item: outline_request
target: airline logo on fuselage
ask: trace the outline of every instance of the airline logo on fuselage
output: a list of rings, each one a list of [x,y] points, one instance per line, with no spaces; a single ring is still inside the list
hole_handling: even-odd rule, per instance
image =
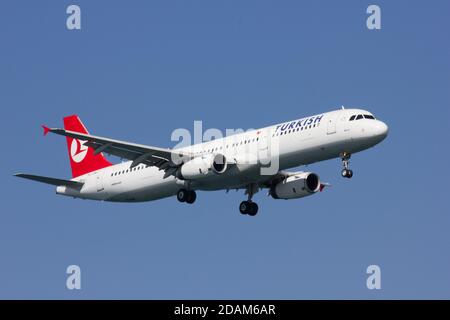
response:
[[[306,118],[302,118],[302,119],[289,122],[278,125],[277,126],[275,130],[275,133],[280,132],[278,131],[284,132],[282,131],[294,129],[306,126],[313,124],[319,124],[322,119],[324,115],[323,114],[315,116]]]
[[[84,141],[76,139],[73,139],[71,144],[71,148],[70,152],[72,160],[77,163],[81,162],[86,156],[88,149],[89,148],[83,144],[87,141]]]

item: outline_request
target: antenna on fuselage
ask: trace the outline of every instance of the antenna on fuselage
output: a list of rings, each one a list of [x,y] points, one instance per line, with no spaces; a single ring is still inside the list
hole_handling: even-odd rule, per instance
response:
[[[342,110],[345,110],[345,107],[343,105],[341,106]]]

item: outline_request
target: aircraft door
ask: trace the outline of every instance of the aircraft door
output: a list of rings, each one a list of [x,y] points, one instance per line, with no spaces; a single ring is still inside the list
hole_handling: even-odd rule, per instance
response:
[[[279,169],[279,139],[271,139],[272,134],[271,129],[265,129],[259,131],[261,132],[257,134],[259,138],[258,143],[258,158],[259,164],[261,167],[260,175],[273,175],[277,173]]]
[[[104,190],[103,180],[101,175],[99,174],[97,174],[96,177],[96,188],[97,192],[103,192]]]
[[[327,127],[327,133],[328,135],[336,133],[336,128],[337,116],[333,114],[330,114],[328,118]]]
[[[259,130],[259,132],[257,132],[258,146],[258,158],[259,162],[263,164],[267,164],[270,158],[270,154],[268,138],[268,130]]]
[[[267,130],[259,130],[259,134],[257,134],[258,138],[258,151],[266,151],[269,149],[267,133]]]

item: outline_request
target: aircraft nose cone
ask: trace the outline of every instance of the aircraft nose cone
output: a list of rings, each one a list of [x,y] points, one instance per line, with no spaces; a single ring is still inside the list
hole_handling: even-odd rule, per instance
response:
[[[383,122],[381,122],[380,129],[379,128],[380,132],[381,133],[378,133],[384,137],[386,137],[387,136],[389,132],[389,128],[387,124]]]
[[[377,121],[377,122],[375,125],[374,132],[376,136],[382,139],[386,138],[389,132],[389,127],[385,123],[381,121]]]

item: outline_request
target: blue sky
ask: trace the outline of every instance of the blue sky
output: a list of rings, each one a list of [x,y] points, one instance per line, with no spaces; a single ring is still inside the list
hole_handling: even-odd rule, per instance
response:
[[[331,298],[450,298],[450,245],[448,201],[448,134],[450,114],[450,47],[447,22],[450,3],[441,1],[186,1],[3,1],[0,19],[0,103],[3,121],[1,129],[3,143],[0,227],[0,298],[176,298],[257,298],[272,299]],[[175,198],[140,204],[111,204],[56,197],[53,188],[12,177],[18,171],[67,178],[71,177],[64,139],[55,135],[43,138],[40,125],[62,126],[62,116],[77,113],[93,134],[158,146],[174,146],[169,137],[175,128],[192,129],[194,120],[202,120],[205,128],[239,128],[260,127],[334,109],[342,105],[367,108],[390,125],[390,136],[381,145],[352,157],[351,166],[356,175],[350,180],[340,178],[341,161],[335,159],[307,167],[334,185],[319,195],[292,201],[273,200],[261,192],[255,198],[261,207],[257,218],[240,216],[237,205],[245,198],[242,192],[200,192],[193,207],[178,203]],[[374,2],[382,9],[382,30],[370,32],[366,27],[366,7]],[[75,2],[82,9],[82,31],[66,30],[66,7]],[[82,291],[68,291],[65,286],[67,265],[78,264],[82,271]],[[382,267],[382,290],[366,289],[366,268],[373,263]]]

